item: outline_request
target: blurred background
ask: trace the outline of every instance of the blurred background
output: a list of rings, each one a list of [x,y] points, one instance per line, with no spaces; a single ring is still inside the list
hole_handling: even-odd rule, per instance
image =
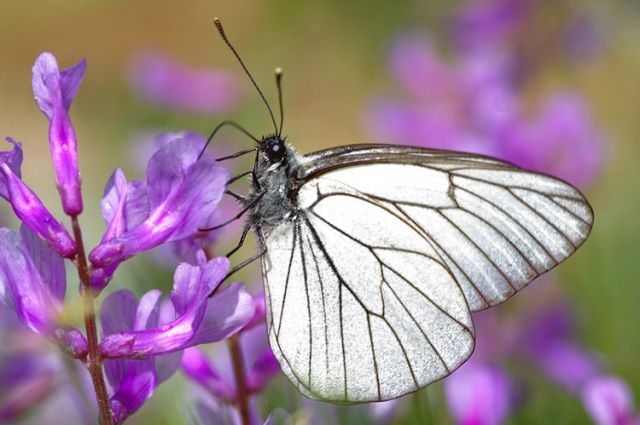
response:
[[[81,219],[89,246],[96,245],[104,229],[98,208],[104,184],[115,167],[122,167],[130,178],[142,178],[154,135],[163,131],[193,130],[207,135],[222,119],[235,119],[257,136],[273,131],[263,104],[212,26],[213,17],[221,17],[227,33],[275,109],[277,102],[273,71],[277,65],[284,69],[285,135],[302,152],[359,142],[397,143],[486,153],[569,180],[586,193],[596,214],[594,230],[582,248],[561,266],[498,308],[477,315],[479,347],[468,368],[451,378],[391,404],[340,408],[304,400],[281,374],[253,399],[263,418],[277,406],[291,413],[294,423],[580,424],[600,421],[592,400],[596,378],[608,376],[628,391],[627,410],[638,412],[640,389],[639,279],[640,185],[640,4],[634,1],[524,0],[482,0],[453,2],[336,0],[305,2],[289,0],[164,2],[141,0],[28,2],[5,0],[0,4],[0,131],[24,143],[23,177],[55,213],[61,213],[48,151],[47,122],[32,100],[31,68],[40,51],[51,51],[65,68],[86,57],[89,66],[70,112],[78,137],[86,209]],[[159,387],[154,396],[128,423],[186,423],[195,385],[179,374]],[[126,263],[109,288],[128,287],[138,294],[155,287],[171,289],[172,261],[154,252]],[[228,129],[214,142],[213,150],[225,155],[249,147],[250,140]],[[67,401],[46,396],[19,421],[38,423]],[[238,226],[225,230],[213,250],[222,255],[239,237]],[[256,293],[262,289],[258,266],[246,268],[239,276]],[[8,205],[0,205],[1,222],[15,228]],[[237,172],[246,171],[251,164],[241,160],[229,165]],[[251,245],[234,256],[236,262],[251,255]],[[469,412],[470,400],[477,400],[477,413]],[[484,420],[464,421],[475,414]],[[76,292],[71,280],[68,293]]]

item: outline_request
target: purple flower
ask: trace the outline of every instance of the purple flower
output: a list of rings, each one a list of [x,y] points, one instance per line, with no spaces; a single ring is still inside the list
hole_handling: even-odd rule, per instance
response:
[[[193,69],[182,64],[167,55],[147,52],[138,55],[132,60],[128,77],[131,87],[141,96],[158,105],[194,112],[199,112],[208,114],[228,111],[235,107],[238,101],[238,95],[237,82],[232,75],[223,71],[211,69]]]
[[[27,226],[23,225],[19,237],[9,229],[0,228],[0,289],[0,301],[16,310],[18,318],[33,331],[42,335],[59,345],[62,350],[77,358],[81,358],[87,355],[87,341],[77,329],[61,327],[57,322],[61,312],[66,288],[66,278],[63,259],[45,245]]]
[[[445,380],[445,392],[450,410],[459,425],[496,425],[502,423],[506,418],[512,405],[513,397],[512,385],[505,372],[495,366],[477,364],[473,361],[469,361],[461,367]]]
[[[65,228],[52,215],[33,191],[20,180],[21,173],[20,169],[23,155],[20,144],[8,138],[8,142],[13,144],[13,150],[0,152],[0,195],[10,203],[15,213],[20,220],[38,234],[38,236],[60,255],[67,258],[74,257],[76,250],[75,243]]]
[[[47,400],[61,385],[63,380],[59,372],[59,366],[51,352],[48,352],[48,344],[42,339],[17,320],[15,313],[0,303],[0,338],[2,345],[0,352],[0,423],[13,421],[30,412]]]
[[[557,175],[579,185],[587,185],[598,172],[602,159],[602,137],[582,99],[574,93],[558,93],[546,99],[539,117],[531,117],[525,114],[518,81],[516,57],[514,52],[487,50],[466,52],[450,63],[439,60],[428,42],[411,35],[396,42],[391,53],[390,70],[407,92],[407,99],[382,99],[375,101],[366,114],[366,125],[370,133],[379,140],[434,148],[465,151],[495,156],[535,170]]]
[[[159,246],[154,252],[154,257],[161,266],[175,265],[179,262],[185,261],[194,264],[197,251],[212,245],[220,238],[223,228],[212,231],[198,232],[179,240]],[[135,165],[141,168],[147,163],[154,153],[163,148],[173,140],[179,138],[191,140],[198,149],[203,150],[207,139],[200,133],[189,131],[181,131],[179,132],[145,132],[135,138],[134,143],[133,156],[135,160]],[[229,205],[230,198],[223,198],[219,205],[212,213],[207,222],[203,224],[201,228],[210,228],[230,217],[235,209]],[[211,158],[211,147],[204,152],[205,156]],[[233,232],[234,226],[230,225],[224,229]]]
[[[521,347],[525,347],[525,355],[544,372],[546,376],[573,392],[578,392],[587,381],[599,373],[599,365],[594,355],[578,344],[575,340],[575,327],[569,306],[562,303],[556,303],[537,313],[526,327],[521,339],[522,341]]]
[[[111,409],[118,424],[140,408],[153,393],[156,387],[171,376],[179,366],[182,355],[181,350],[197,344],[208,343],[227,338],[243,327],[253,316],[251,298],[240,284],[233,284],[218,291],[212,298],[207,297],[218,285],[228,270],[228,261],[223,256],[206,262],[202,251],[199,257],[200,265],[194,266],[184,263],[177,268],[174,280],[174,289],[171,295],[171,302],[162,303],[160,290],[147,291],[138,304],[133,294],[125,289],[114,292],[104,300],[101,312],[101,320],[104,337],[100,345],[101,354],[109,359],[105,365],[108,380],[115,391],[110,399]]]
[[[80,214],[83,208],[80,184],[80,176],[78,166],[76,135],[68,115],[69,108],[79,86],[86,67],[86,61],[82,60],[72,67],[59,71],[55,57],[49,53],[42,53],[38,58],[33,68],[32,79],[33,93],[38,106],[47,117],[50,123],[49,132],[50,148],[56,174],[56,180],[65,213],[71,216],[76,216]]]
[[[233,407],[205,396],[198,395],[191,403],[192,404],[188,419],[190,424],[197,425],[243,425],[238,413]],[[293,425],[293,422],[288,413],[281,409],[275,409],[267,418],[264,422],[253,416],[250,423],[253,425]]]
[[[108,183],[103,201],[103,216],[109,225],[101,243],[91,252],[90,257],[94,270],[114,266],[132,256],[155,247],[163,243],[179,240],[192,235],[207,223],[221,199],[230,176],[229,172],[213,160],[204,156],[198,160],[200,150],[198,140],[177,138],[167,144],[153,155],[148,164],[146,181],[135,181],[127,184],[121,171],[117,170]],[[106,282],[95,282],[96,286],[103,286]]]
[[[591,182],[599,170],[602,162],[602,144],[603,138],[593,121],[583,101],[575,94],[566,92],[555,94],[546,101],[539,116],[532,120],[519,123],[506,135],[502,148],[506,157],[523,166],[537,170],[552,173],[579,186],[584,186]]]
[[[640,425],[640,416],[634,410],[632,395],[628,386],[621,380],[615,377],[609,376],[601,376],[592,379],[586,384],[582,391],[582,398],[587,410],[597,425]]]
[[[232,284],[216,292],[215,296],[208,297],[219,285],[229,268],[229,262],[224,256],[205,261],[204,252],[199,252],[197,267],[183,262],[177,269],[174,276],[174,288],[171,294],[173,312],[165,322],[146,322],[124,330],[111,333],[105,330],[105,337],[100,344],[100,351],[105,358],[146,358],[179,351],[191,346],[225,339],[237,332],[250,320],[254,313],[251,298],[240,283]],[[153,292],[145,295],[138,309],[152,310],[159,299],[159,292]],[[120,291],[107,298],[117,297],[107,304],[107,313],[122,303],[118,298],[131,297]],[[123,329],[129,323],[121,325]]]
[[[270,348],[266,337],[264,299],[264,294],[259,294],[252,298],[252,309],[254,313],[244,326],[239,336],[239,343],[242,348],[243,357],[242,361],[247,365],[244,386],[252,394],[260,392],[274,375],[280,372],[280,367]],[[209,360],[207,356],[196,348],[185,351],[182,361],[182,369],[185,374],[217,398],[233,402],[237,401],[237,385],[233,371],[231,358],[226,354],[216,356],[217,366]]]
[[[520,28],[531,12],[532,7],[536,4],[537,0],[481,0],[467,3],[457,10],[452,20],[452,33],[460,46],[473,49],[492,47],[497,44],[503,43],[512,36]]]

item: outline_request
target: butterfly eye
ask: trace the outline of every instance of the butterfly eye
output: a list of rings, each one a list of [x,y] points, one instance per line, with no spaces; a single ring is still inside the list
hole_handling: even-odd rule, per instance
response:
[[[264,142],[264,151],[269,161],[273,164],[281,161],[284,157],[286,152],[286,148],[282,140],[276,137],[268,139]]]

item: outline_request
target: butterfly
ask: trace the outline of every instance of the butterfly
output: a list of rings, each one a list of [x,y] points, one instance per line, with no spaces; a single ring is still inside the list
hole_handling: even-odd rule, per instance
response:
[[[265,102],[277,132],[257,139],[233,122],[223,122],[211,135],[229,123],[254,138],[258,146],[230,157],[255,152],[251,189],[247,197],[237,196],[249,214],[237,251],[250,228],[256,232],[261,251],[234,269],[261,257],[264,281],[269,342],[284,373],[306,397],[327,401],[349,403],[389,400],[415,391],[449,375],[469,358],[474,349],[475,333],[471,313],[497,305],[515,294],[539,275],[551,269],[572,254],[587,239],[593,224],[594,214],[584,195],[570,184],[550,176],[527,170],[494,158],[466,153],[402,146],[367,144],[342,146],[302,155],[281,134],[283,121],[280,70],[275,71],[281,108],[278,127],[269,104],[226,36],[218,19],[215,25]]]

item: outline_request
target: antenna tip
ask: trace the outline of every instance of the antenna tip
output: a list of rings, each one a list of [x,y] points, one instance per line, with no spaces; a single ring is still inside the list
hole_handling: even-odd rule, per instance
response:
[[[213,20],[216,25],[220,23],[220,19],[218,17],[214,17],[214,19]]]
[[[282,69],[281,67],[277,67],[275,70],[276,77],[277,76],[281,76],[282,74]]]

